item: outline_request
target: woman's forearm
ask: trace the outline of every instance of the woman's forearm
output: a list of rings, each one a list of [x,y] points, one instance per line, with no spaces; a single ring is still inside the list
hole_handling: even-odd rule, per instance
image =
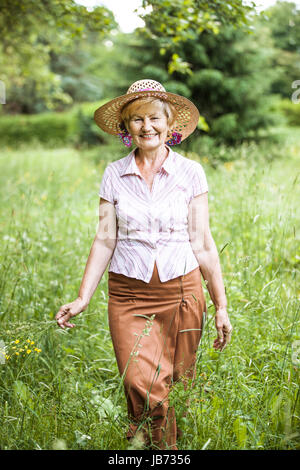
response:
[[[99,238],[95,237],[94,241],[91,248],[80,287],[78,295],[82,300],[87,307],[105,271],[115,249],[115,245],[108,245]]]
[[[217,249],[213,242],[209,249],[205,250],[200,250],[192,246],[193,251],[198,262],[202,275],[204,279],[210,295],[211,299],[215,306],[216,310],[227,307],[227,302],[224,285],[223,281],[219,257]]]

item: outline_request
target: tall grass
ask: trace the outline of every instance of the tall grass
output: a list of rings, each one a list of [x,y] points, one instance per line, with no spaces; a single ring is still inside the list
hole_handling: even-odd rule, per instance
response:
[[[107,317],[107,271],[98,287],[87,310],[75,319],[76,328],[65,332],[57,327],[54,316],[61,305],[76,298],[85,264],[98,222],[98,189],[109,154],[101,148],[79,152],[71,148],[49,149],[25,147],[17,151],[8,148],[1,153],[1,228],[0,339],[4,353],[0,358],[0,449],[128,449],[124,430],[127,424],[126,407],[109,332]],[[213,350],[212,344],[216,335],[213,316],[214,308],[203,282],[208,308],[208,313],[197,359],[197,379],[194,389],[178,384],[171,392],[171,401],[176,407],[178,423],[183,433],[178,442],[178,449],[299,449],[299,264],[299,209],[299,163],[300,141],[295,134],[288,133],[281,143],[266,145],[245,144],[236,149],[226,149],[226,162],[212,168],[209,156],[193,153],[190,158],[201,158],[208,180],[211,231],[219,250],[228,303],[228,310],[234,330],[230,346],[221,353]],[[188,396],[191,400],[188,413],[183,405]]]

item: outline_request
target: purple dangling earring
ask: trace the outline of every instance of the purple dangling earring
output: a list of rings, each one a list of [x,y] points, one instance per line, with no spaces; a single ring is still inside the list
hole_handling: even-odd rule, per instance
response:
[[[130,147],[132,144],[132,137],[127,130],[117,134],[122,142],[126,147]]]
[[[172,136],[168,141],[167,139],[166,144],[170,145],[170,146],[174,145],[179,144],[181,143],[182,135],[182,134],[175,132],[174,133],[173,131]]]

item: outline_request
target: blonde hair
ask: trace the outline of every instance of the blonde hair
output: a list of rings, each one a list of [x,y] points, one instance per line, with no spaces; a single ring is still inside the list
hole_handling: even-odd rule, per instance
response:
[[[130,120],[131,116],[135,114],[136,110],[145,104],[156,103],[160,103],[164,112],[166,116],[169,127],[173,125],[176,119],[177,115],[177,111],[175,107],[170,103],[161,99],[153,97],[138,98],[132,101],[125,105],[121,111],[121,116],[122,120],[121,127],[127,128],[128,124]]]

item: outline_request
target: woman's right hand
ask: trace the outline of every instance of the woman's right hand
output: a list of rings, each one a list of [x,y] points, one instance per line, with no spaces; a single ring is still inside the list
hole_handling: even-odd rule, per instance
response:
[[[57,321],[58,326],[59,326],[63,329],[65,329],[65,327],[72,328],[76,325],[72,323],[68,323],[70,318],[75,316],[80,313],[86,309],[86,305],[84,304],[82,299],[79,296],[76,300],[70,303],[64,305],[60,307],[60,309],[56,315],[55,318]]]

